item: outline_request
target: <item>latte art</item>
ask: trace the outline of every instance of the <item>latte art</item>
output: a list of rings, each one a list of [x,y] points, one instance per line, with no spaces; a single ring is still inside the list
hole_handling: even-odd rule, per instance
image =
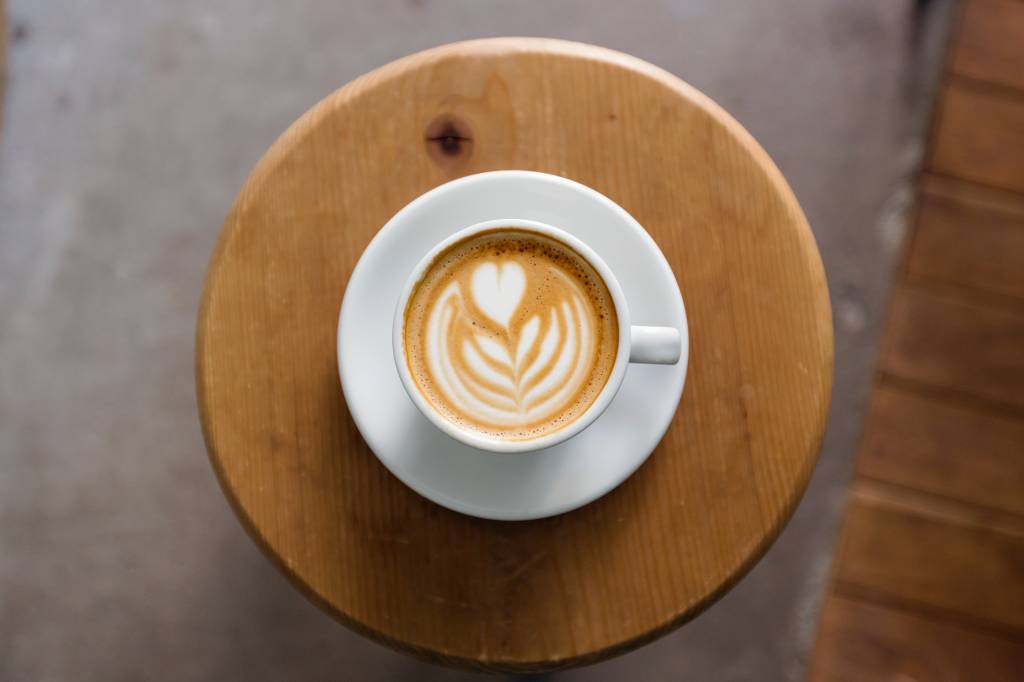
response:
[[[567,245],[539,233],[508,228],[475,235],[451,247],[436,258],[414,290],[405,311],[404,339],[409,370],[422,394],[433,407],[455,423],[493,437],[516,440],[539,437],[569,425],[593,403],[610,376],[618,348],[618,323],[610,293],[593,267]]]

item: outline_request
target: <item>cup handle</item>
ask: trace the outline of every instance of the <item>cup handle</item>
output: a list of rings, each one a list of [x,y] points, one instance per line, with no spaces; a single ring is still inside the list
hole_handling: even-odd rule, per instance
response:
[[[679,361],[681,354],[681,335],[678,330],[670,327],[632,326],[630,330],[631,344],[629,362],[634,363],[672,365]]]

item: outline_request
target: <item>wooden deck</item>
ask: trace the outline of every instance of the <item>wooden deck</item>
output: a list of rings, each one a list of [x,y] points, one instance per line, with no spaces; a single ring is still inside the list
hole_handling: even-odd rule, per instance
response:
[[[809,677],[814,682],[856,680],[947,681],[1024,680],[1024,0],[966,0],[954,37],[917,198],[917,208],[891,304],[879,365]]]

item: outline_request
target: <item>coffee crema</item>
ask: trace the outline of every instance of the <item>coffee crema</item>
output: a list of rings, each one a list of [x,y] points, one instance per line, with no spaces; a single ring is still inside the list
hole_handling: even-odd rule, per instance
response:
[[[506,440],[527,440],[553,433],[571,424],[595,401],[611,375],[618,349],[618,321],[612,296],[599,274],[582,256],[565,243],[533,231],[509,227],[478,233],[448,247],[434,259],[411,293],[404,314],[405,359],[412,378],[429,404],[452,422],[486,436]]]

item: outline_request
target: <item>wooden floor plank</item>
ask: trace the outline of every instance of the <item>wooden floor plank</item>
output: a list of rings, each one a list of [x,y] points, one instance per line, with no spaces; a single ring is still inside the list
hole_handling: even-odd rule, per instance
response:
[[[882,360],[882,370],[898,377],[964,393],[1024,410],[1024,313],[1018,310],[987,305],[972,298],[903,285],[895,293],[888,324],[888,346]]]
[[[866,423],[864,438],[857,462],[857,474],[969,503],[1024,515],[1024,422],[1001,415],[987,413],[974,408],[918,395],[891,387],[880,386],[874,391]]]
[[[993,188],[949,177],[936,175],[929,173],[923,173],[920,182],[920,192],[944,196],[997,211],[1019,214],[1024,214],[1024,194],[1002,189]]]
[[[938,622],[892,608],[848,599],[832,594],[825,603],[818,644],[809,673],[810,682],[862,682],[866,680],[888,680],[932,682],[1017,682],[1024,678],[1024,643],[977,632],[950,624]]]
[[[951,69],[956,74],[1024,90],[1024,13],[1024,4],[1018,0],[969,0],[963,15],[960,32],[952,58]]]
[[[940,107],[929,168],[938,173],[1024,193],[1024,116],[1024,97],[1005,95],[955,82],[945,87]]]
[[[917,202],[916,219],[886,325],[886,339],[872,396],[809,677],[814,682],[877,680],[959,682],[1024,680],[1024,0],[962,0],[964,7],[939,100]]]
[[[947,617],[1024,636],[1024,535],[1007,533],[972,524],[960,524],[924,511],[919,513],[854,490],[847,509],[835,576],[838,590],[872,597],[897,605],[942,613]]]
[[[995,208],[985,203],[937,192],[924,191],[920,197],[917,228],[909,256],[908,270],[911,275],[931,278],[953,284],[1024,298],[1024,210],[1016,211]]]

